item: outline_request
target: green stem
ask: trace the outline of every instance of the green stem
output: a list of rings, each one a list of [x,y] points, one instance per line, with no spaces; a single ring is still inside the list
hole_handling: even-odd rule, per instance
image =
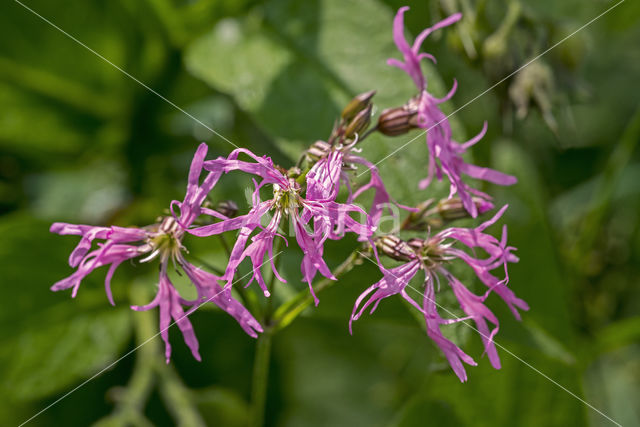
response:
[[[262,427],[264,424],[266,399],[271,351],[272,331],[268,329],[257,339],[253,371],[251,400],[250,427]]]
[[[359,138],[358,142],[362,142],[364,140],[371,134],[378,130],[378,126],[376,125],[368,130]]]
[[[292,321],[314,302],[313,298],[307,289],[299,293],[293,298],[288,301],[277,309],[272,319],[274,330],[277,331],[282,329],[289,325]],[[338,278],[351,270],[356,265],[362,262],[359,251],[355,250],[335,269],[334,276]],[[325,278],[314,286],[314,290],[316,294],[335,285],[338,281]]]
[[[194,403],[194,398],[192,392],[185,386],[173,367],[164,363],[164,361],[156,360],[156,368],[161,379],[160,386],[160,393],[169,411],[172,415],[178,426],[193,427],[206,425],[198,411]]]
[[[205,425],[193,402],[190,389],[186,388],[173,367],[166,364],[159,339],[148,339],[156,336],[158,332],[154,313],[150,311],[133,313],[136,330],[136,342],[139,346],[136,353],[136,360],[134,370],[130,381],[126,388],[116,395],[117,405],[113,414],[99,421],[97,426],[108,426],[114,423],[121,425],[148,426],[153,425],[144,417],[144,408],[153,388],[157,384],[163,400],[178,426],[201,426]],[[148,287],[135,283],[131,288],[131,300],[134,304],[148,301]]]
[[[144,407],[156,382],[154,363],[148,363],[156,358],[160,350],[158,340],[152,340],[148,342],[148,338],[156,333],[153,316],[151,312],[132,313],[135,327],[136,344],[141,347],[136,351],[136,359],[132,376],[125,389],[116,390],[114,398],[117,402],[116,407],[113,413],[99,421],[95,426],[109,425],[113,422],[124,425],[147,426],[153,425],[144,417]],[[131,287],[130,298],[133,304],[148,302],[148,292],[145,286],[135,284]]]
[[[225,235],[219,234],[218,237],[227,256],[227,257],[230,256],[231,252],[231,250],[224,236]]]

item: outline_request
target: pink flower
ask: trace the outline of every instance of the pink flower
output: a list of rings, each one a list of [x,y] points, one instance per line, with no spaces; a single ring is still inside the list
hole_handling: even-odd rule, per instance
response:
[[[454,94],[457,87],[456,81],[448,94],[443,99],[436,98],[427,92],[427,82],[420,66],[420,61],[426,58],[436,62],[435,58],[427,53],[419,53],[421,45],[429,34],[436,30],[453,24],[461,19],[461,14],[457,13],[452,15],[420,33],[411,46],[404,37],[404,27],[403,16],[409,7],[401,7],[396,15],[393,28],[393,38],[399,50],[403,56],[404,62],[394,58],[388,60],[388,64],[400,68],[411,77],[419,91],[417,103],[417,126],[426,130],[426,138],[429,155],[428,177],[419,182],[419,188],[424,189],[429,185],[434,175],[441,181],[444,174],[450,181],[450,198],[457,193],[468,211],[472,217],[477,217],[477,209],[472,200],[472,194],[482,197],[488,197],[483,193],[468,186],[462,179],[463,174],[500,185],[511,185],[516,182],[516,178],[487,168],[480,167],[464,162],[462,156],[466,149],[478,142],[486,132],[486,122],[482,131],[476,136],[467,142],[461,144],[456,142],[452,138],[450,124],[447,117],[439,108],[440,104],[450,99]]]
[[[318,271],[325,277],[336,280],[323,259],[323,250],[326,239],[341,239],[346,232],[352,232],[366,239],[373,234],[374,228],[365,212],[351,203],[342,204],[334,201],[337,190],[332,189],[330,180],[312,174],[320,181],[311,184],[311,189],[304,198],[300,185],[293,179],[288,177],[276,167],[269,157],[260,157],[245,149],[236,149],[227,157],[204,162],[204,169],[218,177],[231,171],[238,170],[254,175],[262,180],[255,183],[252,206],[248,213],[231,219],[223,219],[212,224],[186,230],[192,234],[198,236],[210,236],[233,230],[239,230],[223,279],[227,281],[225,289],[230,290],[231,282],[240,263],[247,257],[251,259],[253,266],[253,275],[266,296],[270,296],[260,270],[265,253],[272,254],[275,237],[281,237],[277,231],[283,218],[287,217],[294,231],[297,243],[304,253],[301,269],[304,279],[308,284],[317,306],[319,302],[313,290],[312,281]],[[273,189],[273,198],[261,202],[259,190],[266,185],[271,185]],[[360,214],[364,219],[364,224],[357,221],[349,215],[352,213]],[[260,228],[263,219],[269,220],[268,225],[252,237],[253,233]],[[278,280],[284,281],[272,263],[272,268]],[[248,156],[252,161],[237,160],[240,154]],[[309,229],[311,219],[313,222],[313,230]]]
[[[363,157],[353,154],[352,149],[355,143],[348,145],[331,145],[322,141],[317,141],[314,146],[321,146],[325,155],[314,164],[308,173],[306,179],[307,186],[306,195],[307,199],[322,200],[335,200],[340,190],[340,182],[344,183],[348,191],[347,203],[351,204],[366,191],[373,190],[373,201],[368,213],[372,224],[378,225],[385,208],[389,209],[392,203],[405,210],[414,211],[415,209],[401,205],[391,198],[387,190],[376,166]],[[371,175],[369,182],[352,191],[349,174],[344,168],[356,164],[363,165]]]
[[[395,259],[406,261],[402,265],[390,269],[380,266],[383,275],[382,279],[365,290],[356,301],[350,320],[350,330],[353,321],[358,319],[369,306],[373,313],[381,300],[389,296],[399,294],[424,315],[428,334],[443,352],[457,376],[464,382],[467,378],[462,362],[475,366],[474,360],[452,342],[443,336],[440,330],[440,325],[464,321],[469,319],[473,320],[484,344],[485,350],[493,367],[499,370],[500,362],[493,340],[499,328],[499,323],[497,318],[484,303],[487,297],[493,292],[499,295],[513,311],[515,317],[520,319],[517,309],[529,310],[526,302],[516,297],[512,290],[507,287],[508,282],[507,263],[519,261],[512,252],[515,248],[506,245],[506,225],[503,229],[503,239],[499,240],[483,231],[501,217],[508,206],[504,206],[494,217],[475,228],[449,228],[425,240],[419,239],[412,239],[407,242],[391,236],[380,239],[378,243],[383,253]],[[444,277],[455,295],[461,308],[467,317],[446,319],[440,317],[435,299],[435,282],[440,289],[439,275]],[[466,288],[445,266],[456,259],[462,260],[473,269],[476,275],[488,289],[483,295],[476,295]],[[419,271],[423,271],[425,278],[422,304],[418,303],[406,292],[406,288]],[[488,254],[488,258],[477,258],[454,246],[455,242],[473,250],[479,247]],[[490,272],[500,267],[504,268],[505,276],[502,280]],[[493,329],[489,328],[488,322],[493,325]]]
[[[51,227],[51,232],[63,235],[78,235],[83,237],[70,256],[69,264],[77,270],[68,277],[57,282],[50,288],[54,291],[72,288],[72,296],[75,297],[82,281],[86,276],[99,267],[109,265],[105,280],[105,290],[110,303],[114,305],[110,284],[114,272],[123,261],[145,257],[139,262],[146,262],[159,257],[160,263],[159,286],[156,296],[149,304],[142,306],[133,306],[133,310],[148,310],[158,306],[160,315],[160,334],[165,343],[165,355],[168,363],[171,352],[168,331],[172,319],[176,322],[183,335],[185,342],[197,360],[201,360],[198,350],[199,345],[188,315],[204,303],[212,302],[234,317],[245,331],[254,338],[263,330],[261,326],[250,313],[236,300],[222,294],[222,287],[217,283],[221,279],[192,265],[184,258],[182,240],[184,233],[182,226],[189,226],[200,213],[214,214],[213,212],[200,206],[206,195],[206,190],[212,183],[211,175],[206,177],[203,185],[197,185],[202,163],[207,151],[207,145],[201,144],[193,159],[185,201],[179,204],[181,211],[180,224],[172,217],[166,217],[158,224],[143,228],[101,227],[60,223],[54,223]],[[197,288],[198,298],[192,301],[182,298],[169,279],[167,272],[170,261],[180,266]],[[94,239],[104,240],[96,249],[90,251]],[[183,306],[192,307],[186,313]]]

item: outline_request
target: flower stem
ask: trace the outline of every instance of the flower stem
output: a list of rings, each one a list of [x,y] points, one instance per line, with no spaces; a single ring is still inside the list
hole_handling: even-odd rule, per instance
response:
[[[177,425],[200,426],[205,425],[193,401],[191,391],[182,382],[172,365],[166,365],[160,339],[148,339],[157,337],[158,330],[155,321],[154,313],[150,311],[133,312],[136,340],[139,347],[136,352],[136,359],[132,376],[126,388],[115,389],[113,395],[117,403],[113,413],[97,422],[96,426],[103,427],[118,425],[152,426],[152,424],[145,416],[145,407],[153,389],[157,386],[168,409]],[[139,304],[148,301],[149,293],[148,287],[136,282],[131,288],[130,297],[132,303]]]
[[[264,333],[259,336],[256,343],[256,350],[254,362],[252,383],[251,402],[250,427],[260,427],[264,426],[266,398],[271,350],[272,330],[266,329]]]
[[[144,417],[144,409],[147,401],[156,382],[154,364],[148,361],[154,359],[159,350],[159,345],[156,341],[145,342],[155,333],[154,320],[151,312],[139,312],[133,316],[134,321],[136,344],[141,345],[137,353],[132,376],[125,388],[116,388],[108,392],[117,403],[113,413],[97,422],[96,426],[107,426],[112,423],[126,425],[149,426],[153,424]],[[144,286],[138,283],[131,286],[130,297],[132,303],[144,303],[148,298],[148,293]]]
[[[360,137],[358,141],[360,142],[367,138],[369,135],[377,131],[379,126],[375,125],[368,130]]]
[[[165,364],[164,361],[156,360],[156,366],[161,380],[159,390],[162,398],[177,424],[183,426],[205,426],[205,423],[198,411],[194,402],[193,392],[186,387],[175,370],[172,365]]]
[[[225,252],[227,256],[230,256],[231,252],[231,250],[223,234],[219,234],[218,237]]]

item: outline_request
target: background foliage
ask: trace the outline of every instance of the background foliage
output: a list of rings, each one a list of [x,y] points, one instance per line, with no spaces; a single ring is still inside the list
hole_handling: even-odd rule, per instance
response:
[[[123,266],[114,279],[115,309],[106,302],[100,273],[87,278],[76,300],[47,288],[70,272],[65,260],[76,239],[49,235],[51,221],[128,225],[152,223],[171,199],[181,199],[189,160],[199,141],[208,141],[213,156],[227,153],[232,146],[12,1],[3,3],[0,15],[0,236],[1,318],[0,329],[0,420],[3,425],[19,424],[133,348],[157,314],[130,313],[127,305],[153,291],[155,270],[142,265]],[[532,307],[520,324],[500,304],[492,305],[502,321],[498,343],[626,426],[640,424],[640,345],[640,292],[637,284],[640,262],[640,155],[635,147],[640,137],[637,77],[640,73],[640,6],[629,0],[451,118],[459,141],[477,132],[487,119],[490,132],[473,153],[477,161],[519,176],[518,186],[494,190],[497,201],[511,204],[507,217],[511,239],[522,261],[512,268],[511,285]],[[315,140],[325,138],[345,102],[359,92],[375,89],[378,109],[399,105],[414,93],[410,80],[384,62],[395,53],[391,37],[392,14],[406,2],[394,0],[314,1],[154,0],[62,3],[32,0],[24,3],[233,142],[289,166],[301,150]],[[460,385],[413,317],[399,301],[385,301],[376,316],[360,319],[351,338],[346,323],[356,296],[379,276],[374,266],[362,264],[321,295],[321,303],[274,337],[266,425],[374,425],[378,426],[467,425],[608,425],[606,420],[502,350],[503,370],[492,370],[476,337],[459,328],[455,333],[481,365],[469,370],[469,382]],[[406,24],[414,34],[451,11],[462,10],[466,19],[454,29],[435,36],[425,45],[440,61],[428,70],[430,89],[441,96],[457,77],[460,91],[444,110],[451,112],[613,4],[602,1],[434,1],[412,3]],[[154,425],[199,422],[242,425],[246,422],[254,344],[225,314],[204,308],[192,315],[204,362],[193,361],[175,330],[173,364],[161,373],[142,413]],[[33,420],[31,425],[86,425],[104,419],[128,397],[125,387],[154,356],[157,343],[150,343]],[[380,165],[389,189],[406,204],[426,198],[415,190],[415,174],[424,170],[427,153],[422,138]],[[299,253],[286,253],[281,264],[290,284],[278,286],[275,297],[278,302],[305,285],[299,283]],[[381,159],[405,140],[372,137],[364,148],[368,158]],[[200,256],[220,266],[224,257],[215,240],[200,246]],[[328,247],[329,265],[336,266],[349,251],[349,242]],[[222,199],[241,195],[243,183],[226,180],[219,193]]]

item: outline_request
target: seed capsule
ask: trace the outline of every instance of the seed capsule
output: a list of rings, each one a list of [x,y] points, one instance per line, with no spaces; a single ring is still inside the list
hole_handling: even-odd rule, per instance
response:
[[[396,236],[390,235],[376,238],[375,245],[381,250],[383,254],[393,259],[400,261],[407,261],[415,258],[415,253],[410,245]]]
[[[378,120],[378,130],[385,135],[390,136],[396,136],[404,134],[417,127],[416,122],[418,113],[416,102],[410,100],[410,103],[401,107],[387,109],[382,112]]]

